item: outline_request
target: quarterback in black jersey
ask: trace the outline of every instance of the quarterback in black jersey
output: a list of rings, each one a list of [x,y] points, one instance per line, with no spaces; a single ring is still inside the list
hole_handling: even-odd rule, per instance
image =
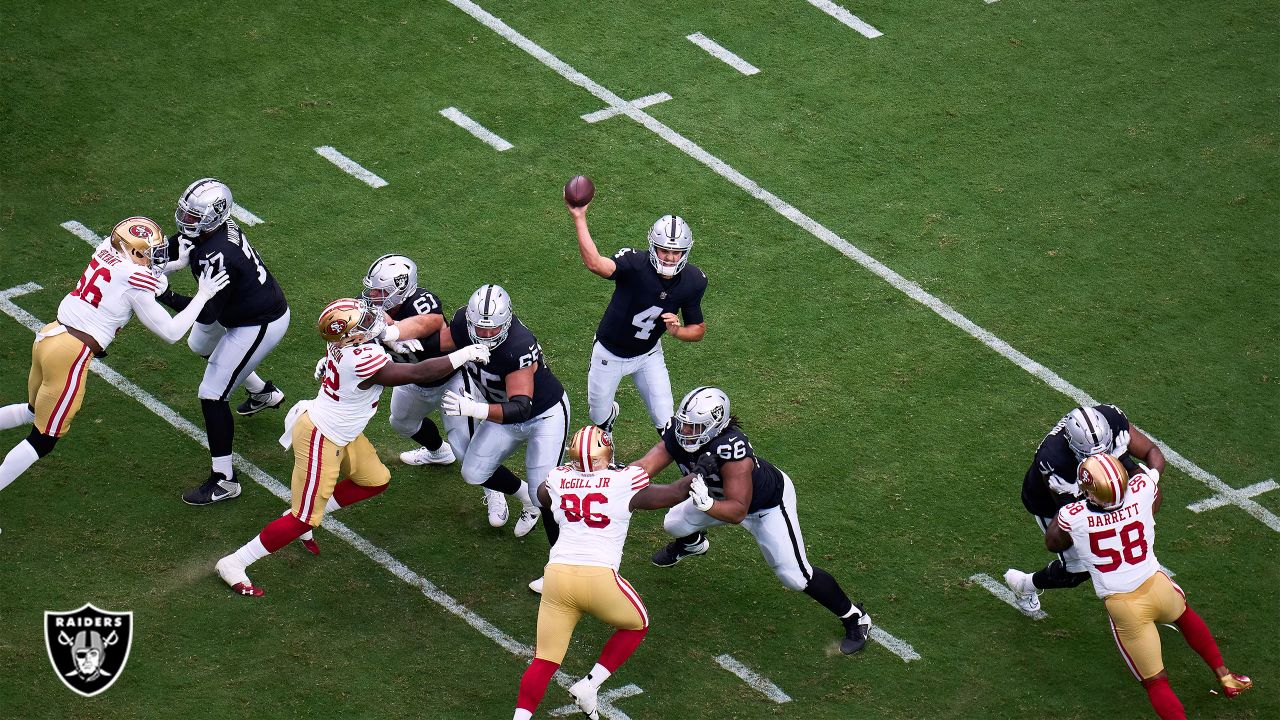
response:
[[[533,494],[549,472],[562,462],[569,419],[569,401],[561,383],[551,371],[534,334],[513,314],[510,296],[498,285],[484,285],[474,292],[465,308],[458,309],[448,327],[441,331],[441,350],[451,350],[467,339],[490,348],[489,363],[469,374],[470,395],[447,389],[440,406],[445,416],[459,416],[480,421],[465,451],[461,473],[466,482],[517,497],[524,507],[514,529],[517,538],[528,533],[542,514],[549,540],[553,545],[558,531],[548,508],[538,509]],[[524,442],[527,473],[525,483],[500,464]],[[491,506],[491,525],[495,520]]]
[[[1132,475],[1140,471],[1134,457],[1159,474],[1165,469],[1165,459],[1161,450],[1138,428],[1131,425],[1123,412],[1116,405],[1100,404],[1087,407],[1077,407],[1062,418],[1042,440],[1024,477],[1021,496],[1024,507],[1035,519],[1043,535],[1053,523],[1059,509],[1080,499],[1083,495],[1077,483],[1078,464],[1090,455],[1106,453],[1120,460]],[[1037,590],[1074,587],[1089,579],[1088,564],[1075,548],[1068,548],[1044,568],[1032,574],[1010,568],[1005,574],[1005,581],[1014,592],[1020,609],[1029,615],[1041,610]]]
[[[188,346],[208,361],[199,392],[212,463],[211,476],[201,485],[183,494],[183,501],[193,505],[205,505],[239,496],[240,488],[231,463],[234,428],[229,402],[230,394],[243,383],[250,396],[236,410],[244,416],[281,405],[286,395],[256,373],[256,368],[282,338],[289,324],[290,310],[282,289],[230,215],[234,205],[229,187],[214,178],[203,178],[192,183],[180,196],[174,216],[180,233],[170,239],[170,256],[180,260],[165,269],[167,273],[188,265],[196,278],[209,269],[227,272],[231,285],[204,306],[188,338]],[[160,301],[179,311],[191,300],[170,290],[157,297]]]
[[[575,207],[565,202],[575,224],[581,258],[590,271],[615,283],[615,290],[597,329],[588,378],[588,400],[590,420],[610,432],[617,416],[616,391],[623,376],[632,375],[656,428],[660,430],[674,412],[670,383],[660,340],[664,333],[686,342],[699,342],[707,330],[700,303],[707,287],[707,275],[687,262],[693,241],[687,222],[675,215],[659,217],[650,230],[648,252],[624,247],[610,258],[600,254],[590,235],[586,219],[587,206]]]
[[[653,555],[653,564],[668,568],[685,557],[704,554],[710,545],[704,529],[723,524],[740,524],[754,536],[766,561],[787,588],[803,591],[836,615],[846,630],[840,646],[844,654],[856,653],[864,647],[872,622],[861,605],[855,605],[828,572],[808,562],[797,513],[795,489],[789,476],[756,454],[731,411],[728,396],[718,388],[700,386],[684,397],[660,440],[637,464],[652,477],[674,461],[683,474],[696,473],[689,499],[669,510],[664,519],[664,529],[677,538]]]

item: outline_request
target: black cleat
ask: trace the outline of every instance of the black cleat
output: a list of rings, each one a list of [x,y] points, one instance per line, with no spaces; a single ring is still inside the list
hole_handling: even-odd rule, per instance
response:
[[[266,381],[263,391],[259,393],[248,393],[248,398],[235,409],[238,415],[245,416],[251,416],[265,409],[277,408],[285,401],[285,394],[270,381]]]
[[[851,655],[861,651],[865,647],[872,625],[870,616],[863,609],[862,604],[855,604],[856,614],[848,618],[841,618],[845,630],[845,634],[840,643],[840,651],[846,655]]]
[[[241,492],[241,487],[234,474],[230,480],[220,473],[212,471],[209,478],[198,487],[188,491],[182,495],[183,501],[190,505],[198,506],[211,504],[237,497]]]
[[[680,539],[674,540],[655,553],[652,557],[653,564],[660,567],[672,567],[685,557],[705,554],[709,547],[709,542],[704,534],[698,532],[698,540],[691,544],[686,544]]]
[[[612,439],[612,431],[620,413],[620,406],[616,401],[612,403],[611,412],[608,418],[603,422],[597,426],[602,430]]]

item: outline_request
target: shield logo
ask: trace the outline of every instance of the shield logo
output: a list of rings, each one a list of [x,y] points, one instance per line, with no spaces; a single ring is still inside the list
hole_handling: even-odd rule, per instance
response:
[[[118,679],[124,668],[130,652],[133,626],[133,613],[104,611],[88,603],[76,610],[62,612],[44,611],[44,632],[47,652],[55,673],[69,689],[84,697],[92,697],[105,691]]]

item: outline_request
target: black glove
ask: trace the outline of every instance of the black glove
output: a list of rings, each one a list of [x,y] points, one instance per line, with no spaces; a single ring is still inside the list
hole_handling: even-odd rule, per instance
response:
[[[718,474],[719,465],[715,457],[710,453],[704,453],[697,458],[692,469],[693,472],[700,474],[705,478]]]

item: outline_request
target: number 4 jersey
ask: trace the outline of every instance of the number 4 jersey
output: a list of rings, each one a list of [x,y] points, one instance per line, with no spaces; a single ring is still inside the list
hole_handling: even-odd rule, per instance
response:
[[[1101,598],[1135,590],[1162,568],[1154,553],[1155,521],[1153,509],[1157,486],[1150,476],[1138,474],[1130,478],[1122,506],[1115,510],[1103,512],[1092,509],[1083,500],[1062,507],[1055,520],[1060,528],[1069,533],[1082,558],[1087,562],[1097,595]]]
[[[615,282],[615,290],[597,329],[596,338],[609,352],[623,358],[636,357],[649,351],[657,344],[666,329],[660,315],[667,312],[680,312],[685,325],[699,324],[704,321],[700,303],[707,286],[707,277],[701,270],[689,264],[671,280],[663,280],[650,264],[648,251],[624,248],[613,256],[616,268],[610,279]]]
[[[580,472],[565,464],[551,471],[545,481],[551,499],[554,515],[560,529],[559,539],[550,551],[549,562],[554,563],[608,567],[616,571],[619,567],[631,517],[630,500],[634,494],[649,485],[649,477],[642,468],[632,465],[590,473]]]

